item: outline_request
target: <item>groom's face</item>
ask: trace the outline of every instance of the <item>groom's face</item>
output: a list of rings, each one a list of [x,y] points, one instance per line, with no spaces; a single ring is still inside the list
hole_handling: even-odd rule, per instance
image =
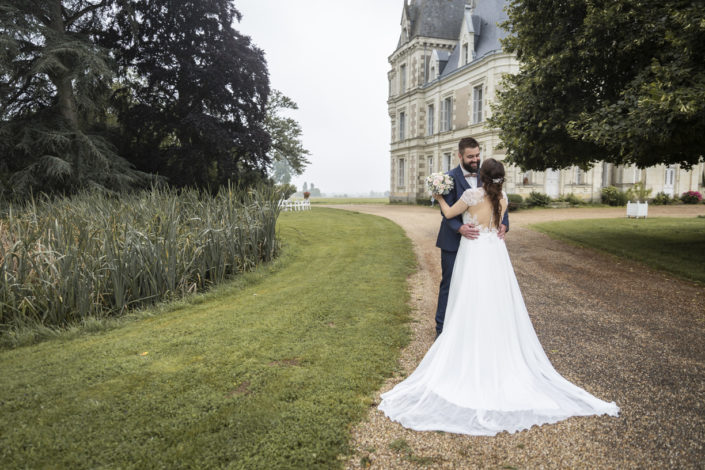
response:
[[[477,173],[479,168],[480,160],[480,151],[479,147],[468,147],[470,148],[465,148],[462,154],[459,153],[460,162],[463,168],[467,171],[471,173]]]

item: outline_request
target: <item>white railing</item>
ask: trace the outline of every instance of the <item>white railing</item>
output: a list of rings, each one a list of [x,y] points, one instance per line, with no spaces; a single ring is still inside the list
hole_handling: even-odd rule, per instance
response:
[[[310,210],[310,200],[292,200],[294,201],[286,200],[282,200],[279,204],[280,209],[283,211],[299,211]]]
[[[642,217],[645,218],[647,217],[648,209],[648,203],[646,202],[643,203],[639,202],[633,203],[628,201],[627,206],[627,211],[626,216],[629,218],[633,217],[636,218]]]

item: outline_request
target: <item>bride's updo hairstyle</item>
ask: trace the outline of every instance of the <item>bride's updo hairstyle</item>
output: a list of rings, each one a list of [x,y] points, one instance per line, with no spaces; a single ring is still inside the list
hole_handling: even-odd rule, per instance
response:
[[[501,208],[500,201],[502,197],[502,189],[504,180],[505,172],[503,164],[492,158],[487,158],[482,163],[479,174],[485,193],[490,199],[492,206],[494,226],[498,229],[501,222]]]

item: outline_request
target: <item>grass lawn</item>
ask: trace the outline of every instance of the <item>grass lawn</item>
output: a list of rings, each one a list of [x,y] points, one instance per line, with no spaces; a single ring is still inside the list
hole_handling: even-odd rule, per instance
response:
[[[338,198],[329,198],[321,197],[323,198],[318,198],[310,197],[311,204],[389,204],[389,198],[346,198],[342,197]]]
[[[400,347],[409,340],[406,279],[416,266],[411,245],[400,228],[384,218],[316,207],[311,211],[282,214],[278,224],[285,248],[281,259],[202,295],[160,309],[107,330],[69,335],[29,346],[0,350],[0,460],[3,468],[231,468],[254,469],[293,468],[335,468],[343,464],[339,456],[348,452],[349,427],[363,416],[376,389],[395,368]]]
[[[705,282],[705,218],[688,218],[609,219],[591,219],[542,223],[529,226],[551,236],[641,262],[654,268],[661,269],[690,280]]]

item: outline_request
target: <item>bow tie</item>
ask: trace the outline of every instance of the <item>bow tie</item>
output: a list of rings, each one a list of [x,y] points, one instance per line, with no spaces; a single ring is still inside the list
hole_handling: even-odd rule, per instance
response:
[[[471,177],[475,177],[478,175],[475,173],[469,173],[465,175],[465,178]]]

